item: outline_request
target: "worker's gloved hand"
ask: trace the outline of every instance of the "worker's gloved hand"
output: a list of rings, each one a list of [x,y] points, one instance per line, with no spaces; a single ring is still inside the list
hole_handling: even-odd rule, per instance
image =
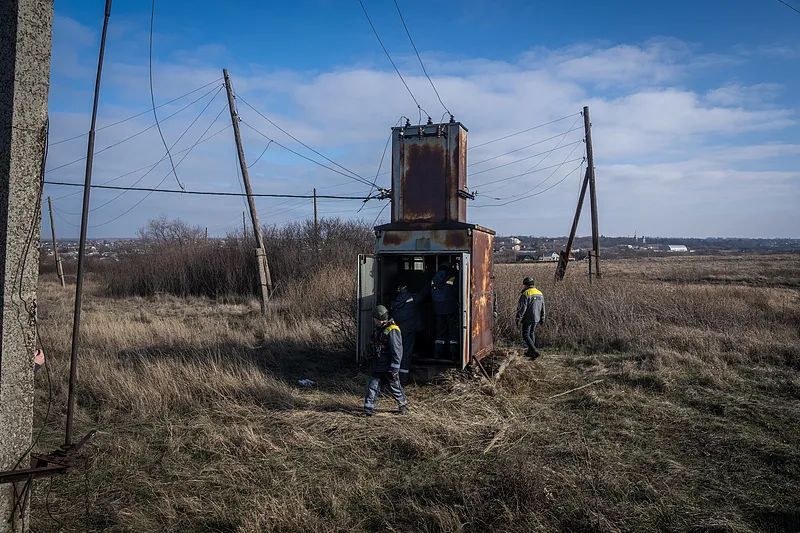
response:
[[[399,371],[395,369],[392,369],[390,372],[390,376],[393,381],[395,381],[399,380]]]

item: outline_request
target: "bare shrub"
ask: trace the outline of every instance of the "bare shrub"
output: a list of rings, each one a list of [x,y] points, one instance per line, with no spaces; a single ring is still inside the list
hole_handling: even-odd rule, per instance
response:
[[[116,296],[147,296],[159,293],[166,293],[181,296],[204,296],[217,299],[240,299],[256,295],[258,290],[258,276],[255,264],[255,243],[252,237],[230,234],[224,239],[207,240],[200,237],[200,228],[193,228],[178,220],[169,221],[161,218],[149,222],[139,233],[148,245],[144,253],[127,257],[104,272],[108,295]],[[370,229],[365,223],[333,219],[321,219],[318,234],[311,221],[300,222],[279,228],[264,228],[265,242],[276,297],[286,300],[285,304],[291,311],[318,316],[326,313],[326,304],[349,298],[356,255],[371,250],[374,238]]]

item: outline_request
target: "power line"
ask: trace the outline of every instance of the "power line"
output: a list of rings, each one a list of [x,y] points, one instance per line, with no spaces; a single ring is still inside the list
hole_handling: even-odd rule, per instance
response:
[[[175,189],[165,189],[138,187],[128,187],[93,184],[90,188],[99,189],[164,193],[194,195],[217,196],[249,196],[243,193],[216,191],[199,191]],[[250,196],[259,197],[274,198],[313,199],[313,195],[286,194],[276,193],[254,193]],[[318,199],[360,200],[370,200],[376,197],[350,196],[324,195],[317,195]],[[78,183],[44,180],[44,184],[63,186],[83,187],[83,184]]]
[[[571,132],[584,129],[582,127],[576,127],[541,140],[528,144],[524,146],[483,160],[470,163],[468,166],[472,166],[477,165],[497,159],[504,156],[524,150],[531,147],[557,138],[565,134],[571,133]]]
[[[528,156],[509,162],[485,169],[471,173],[471,175],[475,175],[487,172],[508,166],[522,162],[542,155],[546,156],[557,150],[578,144],[583,142],[583,138],[582,138],[570,143],[563,145],[559,145],[549,150]]]
[[[532,191],[537,189],[546,183],[558,172],[558,168],[556,168],[546,177],[538,183],[532,188],[530,190]],[[567,154],[564,159],[565,161],[571,157],[577,147],[578,146],[574,146],[572,150]],[[502,188],[508,185],[508,184],[504,185],[498,188]],[[585,159],[585,153],[584,155],[584,161]],[[563,167],[563,162],[562,165]],[[498,189],[493,189],[496,190]]]
[[[265,147],[258,157],[247,167],[248,169],[253,167],[263,156],[265,154],[272,143],[272,141],[268,141],[267,145]]]
[[[391,204],[388,203],[383,206],[383,207],[378,213],[375,218],[372,224],[373,228],[376,225],[377,221],[380,217],[386,208],[387,207]]]
[[[205,135],[216,122],[227,106],[223,107],[213,120],[203,132],[196,142],[191,145],[189,149],[185,151],[183,157],[178,161],[179,166],[187,156],[188,157],[190,151],[200,143]],[[172,145],[173,149],[177,144],[192,127],[201,116],[202,116],[213,101],[213,100],[207,104],[196,118],[185,129]],[[138,184],[166,158],[166,154],[145,173],[136,180],[131,186]],[[112,203],[124,195],[125,191],[104,203],[91,209],[90,211],[96,211]]]
[[[372,194],[372,192],[375,188],[384,161],[388,146],[392,139],[394,134],[393,129],[399,125],[403,118],[406,118],[401,115],[390,132],[390,133],[384,146],[382,154],[375,176],[372,181],[370,189],[369,194]],[[358,211],[362,210],[364,206],[362,205]]]
[[[559,167],[572,162],[581,160],[583,158],[576,158],[574,159],[550,166],[537,169],[536,170],[528,171],[508,177],[490,181],[474,186],[477,187],[481,187],[518,178],[523,176],[537,172],[541,172],[547,170]]]
[[[572,113],[557,119],[530,127],[523,130],[519,131],[497,138],[469,147],[470,150],[476,148],[513,137],[552,124],[565,120],[574,116],[581,113]]]
[[[331,159],[312,147],[302,141],[283,128],[268,117],[263,113],[247,102],[243,97],[236,95],[237,99],[242,101],[246,105],[273,126],[306,148],[322,158],[343,170],[362,180],[366,180],[364,177]]]
[[[94,228],[105,226],[125,216],[142,203],[153,193],[149,192],[123,212],[116,216],[102,223],[91,226]],[[184,155],[178,163],[179,166],[197,145],[203,137],[220,116],[222,112],[222,109],[212,122]],[[155,187],[156,189],[162,185],[169,177],[170,173],[168,172]],[[182,191],[186,189],[181,189]]]
[[[161,108],[180,100],[213,84],[218,82],[223,78],[217,78],[217,79],[173,99],[158,105],[157,108]],[[140,112],[102,127],[96,128],[96,131],[100,131],[126,122],[152,112],[152,108],[147,110]],[[50,143],[50,147],[83,137],[87,136],[89,132],[83,133],[54,142]]]
[[[362,0],[358,0],[364,14],[375,36],[388,59],[409,94],[420,112],[424,112],[428,117],[430,116],[420,105],[415,96],[406,82],[392,58],[379,35],[370,17]]]
[[[123,139],[94,152],[95,156],[122,144],[150,130],[157,125],[153,124]],[[192,106],[213,92],[213,88],[201,96],[163,119],[162,122],[163,122],[173,117]],[[46,172],[49,173],[66,167],[79,162],[86,160],[86,156],[84,156],[67,163],[47,169]],[[217,89],[218,93],[221,89]]]
[[[153,83],[152,58],[153,52],[153,32],[155,12],[155,6],[156,0],[152,0],[151,16],[149,34],[149,54],[148,58],[149,74],[149,88],[153,115],[158,132],[168,156],[175,179],[180,188],[185,189],[178,177],[175,165],[169,148],[164,137],[159,121],[156,109],[154,94]]]
[[[800,10],[799,10],[790,4],[786,2],[783,0],[776,0],[791,9],[799,14],[800,14]]]
[[[577,170],[582,167],[585,158],[581,158],[581,163],[568,173],[565,176],[555,183],[547,188],[540,191],[535,192],[498,204],[490,204],[476,205],[473,207],[497,207],[504,206],[536,196],[540,195],[554,188],[562,183]]]
[[[165,153],[156,163],[151,163],[144,166],[114,177],[109,179],[101,184],[107,184],[112,183],[120,179],[136,173],[150,168],[161,162],[166,155]],[[205,143],[233,126],[229,124],[201,141],[197,144]],[[76,192],[70,193],[53,198],[54,201],[80,194],[81,190]],[[192,147],[188,147],[173,153],[180,154],[192,149]]]
[[[288,147],[273,139],[244,120],[240,119],[241,123],[266,139],[271,141],[278,146],[310,162],[336,173],[367,185],[371,185],[371,182],[363,178],[351,175],[329,166]]]
[[[424,73],[435,93],[441,105],[447,113],[452,118],[452,114],[443,102],[441,97],[437,89],[428,73],[419,53],[404,19],[397,0],[394,0],[394,3],[401,20],[402,24],[415,52],[421,67]]]

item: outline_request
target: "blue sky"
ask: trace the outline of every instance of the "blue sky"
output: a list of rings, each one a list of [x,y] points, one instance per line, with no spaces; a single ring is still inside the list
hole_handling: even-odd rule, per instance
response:
[[[470,186],[479,192],[468,217],[503,234],[562,235],[567,232],[578,189],[577,163],[539,171],[582,155],[581,131],[559,134],[580,125],[578,116],[483,147],[480,143],[591,107],[602,233],[609,235],[800,237],[800,128],[796,96],[800,91],[800,15],[775,0],[708,0],[701,2],[503,2],[475,1],[436,3],[399,0],[415,41],[445,103],[470,130]],[[208,127],[207,140],[177,157],[179,177],[188,189],[241,191],[223,93],[217,93],[222,67],[229,68],[238,94],[297,137],[362,176],[374,178],[389,131],[402,114],[417,119],[418,112],[377,43],[356,0],[279,2],[156,2],[153,70],[157,104],[211,83],[208,87],[158,110],[167,141],[178,152],[192,145]],[[81,182],[84,163],[61,166],[85,155],[85,137],[54,144],[88,130],[103,1],[56,2],[50,99],[51,131],[50,180]],[[109,124],[149,108],[148,61],[149,2],[116,1],[113,6],[98,126]],[[243,199],[93,191],[89,236],[130,236],[152,216],[179,217],[219,235],[240,226]],[[271,145],[250,171],[256,192],[306,193],[316,186],[320,193],[364,195],[369,188]],[[156,130],[151,129],[96,156],[94,182],[124,185],[176,187],[166,159],[146,173],[165,154]],[[379,32],[421,105],[438,121],[444,113],[421,71],[391,0],[364,0]],[[310,200],[258,199],[262,222],[281,224],[311,216]],[[56,205],[60,235],[76,236],[81,198],[76,189],[46,186]],[[320,201],[322,216],[360,217],[372,223],[383,205],[372,201],[356,214],[360,201]],[[101,150],[153,124],[148,114],[98,131],[97,146]],[[288,147],[320,160],[239,102],[243,120]],[[249,161],[255,161],[268,142],[246,126],[242,129]],[[527,199],[499,207],[508,199],[534,194]],[[555,148],[550,155],[519,160]],[[389,177],[381,173],[377,182],[386,186]],[[589,232],[585,216],[579,233]],[[552,141],[522,148],[552,136]]]

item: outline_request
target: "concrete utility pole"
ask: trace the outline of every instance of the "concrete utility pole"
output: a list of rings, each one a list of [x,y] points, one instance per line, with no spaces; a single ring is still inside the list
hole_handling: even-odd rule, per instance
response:
[[[2,314],[0,318],[0,471],[29,465],[28,449],[31,444],[34,394],[33,359],[36,346],[35,307],[38,273],[41,185],[47,129],[47,116],[53,11],[53,0],[0,0],[0,127],[0,273]],[[26,509],[15,508],[15,490],[20,497],[24,483],[0,485],[0,533],[23,531],[22,521],[28,524]]]
[[[223,73],[231,118],[240,166],[250,211],[254,234],[257,244],[256,255],[259,272],[259,281],[261,296],[261,308],[262,314],[266,314],[266,307],[272,287],[271,278],[265,250],[265,246],[251,185],[249,178],[249,173],[245,158],[240,132],[239,119],[234,100],[232,85],[229,74],[227,69],[223,69]]]
[[[588,105],[583,108],[583,113],[585,133],[587,164],[587,168],[589,179],[589,185],[591,208],[592,234],[595,263],[595,277],[601,278],[600,260],[599,237],[596,187],[595,176],[595,169],[593,159],[593,153],[591,133],[591,124]]]
[[[58,278],[63,289],[65,286],[65,282],[62,263],[58,253],[58,249],[56,235],[51,198],[48,195],[48,203],[50,223],[51,227],[52,243],[53,252],[56,271]]]

